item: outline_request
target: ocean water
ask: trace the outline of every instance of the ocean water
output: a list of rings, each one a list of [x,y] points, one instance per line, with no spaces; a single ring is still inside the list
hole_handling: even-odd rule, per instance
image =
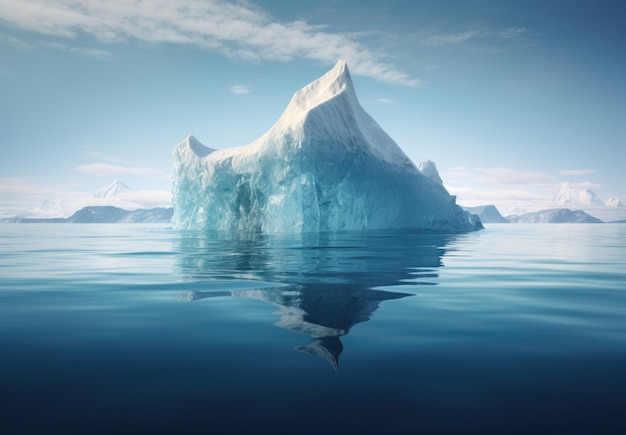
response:
[[[286,433],[513,432],[626,433],[626,224],[489,225],[482,231],[458,236],[395,231],[282,237],[173,231],[168,225],[2,224],[0,234],[0,433]]]

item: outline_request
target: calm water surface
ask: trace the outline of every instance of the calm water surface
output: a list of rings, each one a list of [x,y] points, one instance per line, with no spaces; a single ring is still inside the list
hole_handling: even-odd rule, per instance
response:
[[[626,432],[626,225],[490,225],[484,231],[463,235],[441,235],[399,232],[356,233],[291,237],[251,236],[173,231],[166,225],[3,224],[0,228],[0,428],[1,434],[157,432],[389,433],[423,431],[464,432],[564,431],[571,433]]]

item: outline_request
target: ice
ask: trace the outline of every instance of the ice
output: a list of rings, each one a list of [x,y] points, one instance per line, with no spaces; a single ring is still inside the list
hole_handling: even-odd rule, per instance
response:
[[[440,185],[443,185],[443,182],[440,176],[436,167],[435,163],[429,160],[421,162],[418,168],[421,173],[433,181]]]
[[[480,229],[482,225],[477,217],[462,210],[441,183],[422,173],[397,145],[358,103],[346,62],[340,61],[326,74],[297,92],[274,126],[251,144],[235,148],[214,150],[204,146],[191,135],[176,147],[174,152],[173,195],[174,215],[172,221],[174,228],[258,231],[270,233],[292,233],[349,230],[411,228],[459,232]]]

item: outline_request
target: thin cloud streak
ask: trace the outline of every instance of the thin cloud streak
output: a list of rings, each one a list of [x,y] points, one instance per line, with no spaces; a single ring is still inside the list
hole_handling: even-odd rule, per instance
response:
[[[483,189],[457,186],[448,186],[447,189],[453,194],[469,198],[473,201],[478,201],[482,204],[483,203],[510,201],[532,202],[545,201],[549,198],[544,195],[531,192],[521,189],[500,189],[487,191]]]
[[[478,30],[468,30],[463,32],[439,34],[430,35],[421,39],[421,45],[429,47],[436,47],[448,45],[457,45],[472,40],[481,38],[502,39],[524,39],[528,34],[528,29],[524,27],[510,27],[498,31]]]
[[[560,182],[555,177],[545,174],[521,171],[513,168],[499,167],[490,168],[482,167],[471,168],[467,167],[452,167],[444,173],[444,184],[451,194],[457,195],[459,203],[465,206],[473,206],[494,204],[501,209],[510,209],[518,206],[526,210],[537,210],[551,207],[551,198],[555,190],[560,186]]]
[[[474,168],[462,167],[455,167],[449,169],[445,175],[451,179],[458,179],[469,180],[491,186],[497,186],[522,185],[529,186],[550,187],[559,185],[559,180],[552,176],[547,174],[521,171],[516,169],[504,167],[478,167]]]
[[[106,162],[113,164],[119,164],[121,165],[128,164],[128,161],[119,158],[99,151],[92,147],[84,144],[81,148],[81,153],[94,159]]]
[[[578,189],[583,189],[598,190],[603,188],[602,184],[585,181],[586,182],[575,183],[577,182],[568,182],[568,184],[571,188]]]
[[[487,184],[496,185],[513,185],[517,184],[522,185],[551,185],[558,181],[555,178],[549,175],[538,173],[524,172],[509,168],[487,168],[479,167],[475,169],[482,175],[477,177],[479,180]]]
[[[571,170],[560,170],[559,173],[560,175],[569,176],[583,176],[590,175],[596,172],[596,170],[594,169],[575,169]]]
[[[249,3],[236,3],[219,0],[169,2],[162,0],[131,2],[124,0],[69,0],[54,2],[42,0],[4,0],[0,13],[0,19],[26,30],[64,38],[74,38],[81,34],[87,34],[101,41],[111,43],[132,39],[154,43],[169,43],[193,45],[217,52],[232,58],[254,61],[269,60],[286,62],[299,57],[331,65],[341,58],[346,60],[354,74],[371,77],[384,82],[410,87],[419,86],[420,80],[398,70],[393,66],[381,60],[381,56],[371,51],[357,41],[359,33],[334,33],[324,30],[324,26],[311,25],[301,20],[283,23],[276,20],[261,9]]]
[[[250,93],[250,89],[245,85],[235,85],[231,87],[230,86],[229,90],[232,94],[239,95],[243,95],[248,94]]]
[[[168,179],[170,175],[159,169],[144,167],[133,167],[109,164],[105,163],[92,163],[88,164],[80,165],[74,168],[75,172],[85,173],[99,176],[108,177],[127,175],[131,175],[144,176],[163,179]]]
[[[528,29],[525,27],[511,27],[502,30],[498,32],[498,36],[505,39],[514,38],[521,38],[525,37],[528,33]]]
[[[467,41],[467,40],[483,35],[482,32],[471,30],[473,31],[469,31],[458,33],[445,34],[437,35],[433,35],[429,37],[422,41],[422,45],[435,47],[436,46],[456,44]]]
[[[92,57],[109,60],[113,59],[113,53],[109,51],[105,50],[98,49],[86,47],[73,46],[61,43],[55,42],[42,42],[40,45],[44,47],[47,47],[68,52],[84,56]]]

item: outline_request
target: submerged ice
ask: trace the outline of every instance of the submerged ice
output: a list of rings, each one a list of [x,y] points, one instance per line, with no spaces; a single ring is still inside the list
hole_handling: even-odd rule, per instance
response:
[[[205,229],[258,231],[272,233],[292,233],[345,230],[414,228],[447,231],[469,231],[482,228],[479,218],[462,210],[443,186],[433,163],[427,162],[418,169],[398,146],[364,110],[358,102],[346,63],[340,60],[333,69],[296,93],[276,124],[257,140],[243,147],[216,150],[206,147],[190,135],[174,150],[173,226],[180,229]]]

